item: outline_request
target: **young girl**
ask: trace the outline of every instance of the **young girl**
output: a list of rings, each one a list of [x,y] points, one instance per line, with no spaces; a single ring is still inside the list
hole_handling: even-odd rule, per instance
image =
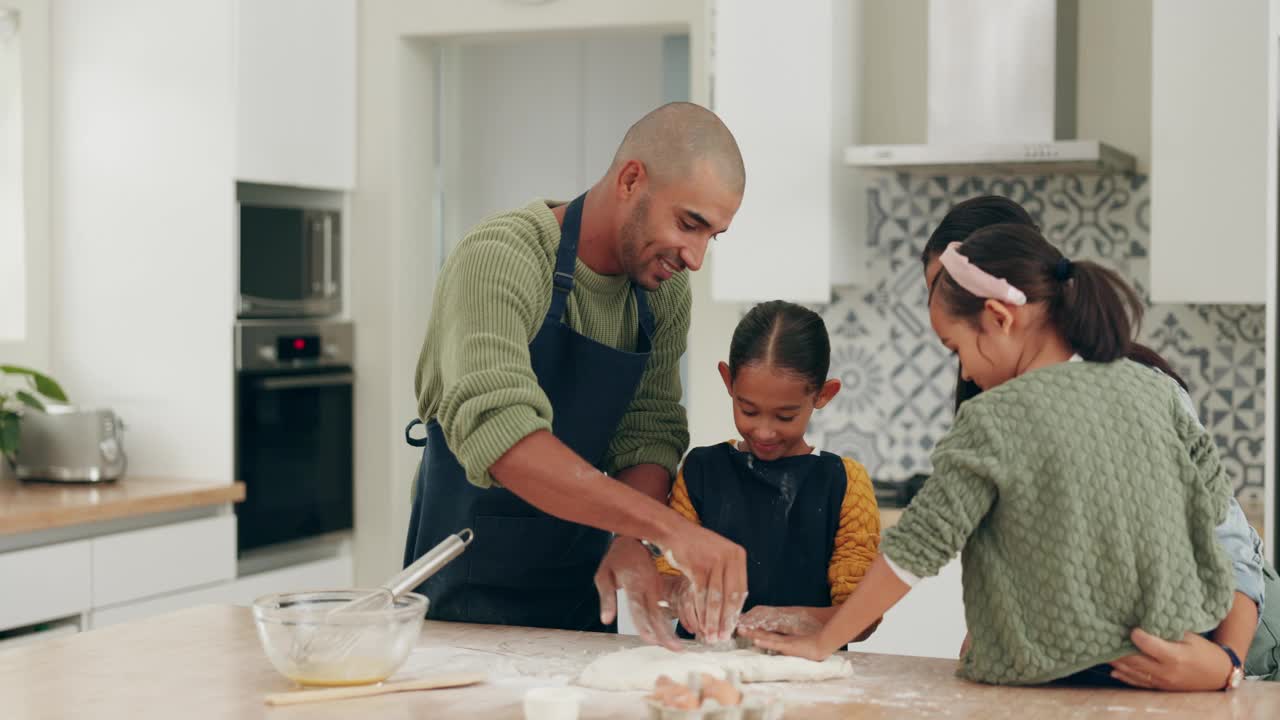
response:
[[[1220,688],[1230,669],[1230,659],[1219,644],[1230,647],[1244,663],[1245,676],[1280,681],[1280,601],[1280,581],[1273,568],[1263,560],[1263,546],[1234,497],[1228,499],[1227,519],[1217,527],[1214,534],[1233,565],[1236,591],[1230,612],[1206,638],[1192,633],[1173,644],[1153,637],[1138,629],[1132,637],[1143,653],[1116,661],[1115,678],[1140,687],[1188,691]],[[961,242],[977,230],[1004,222],[1036,227],[1032,218],[1022,206],[1008,198],[997,196],[978,196],[953,205],[930,236],[920,256],[927,288],[941,269],[940,256],[952,242]],[[1195,418],[1196,412],[1183,380],[1157,352],[1133,342],[1126,357],[1160,371],[1181,388],[1178,393],[1185,409]],[[972,382],[959,378],[956,391],[956,408],[981,391]]]
[[[930,292],[930,320],[942,343],[958,355],[966,379],[972,380],[985,392],[965,402],[933,456],[934,473],[883,544],[863,583],[819,633],[801,637],[747,631],[762,647],[816,659],[831,654],[896,603],[920,577],[934,575],[954,554],[963,550],[964,596],[971,646],[962,659],[959,674],[975,681],[1034,685],[1083,673],[1091,676],[1109,673],[1108,663],[1135,652],[1129,631],[1136,626],[1166,640],[1213,629],[1228,612],[1234,585],[1230,565],[1214,537],[1214,527],[1225,518],[1229,487],[1211,438],[1183,409],[1173,382],[1125,358],[1142,308],[1138,297],[1117,275],[1090,262],[1071,263],[1029,225],[999,224],[981,230],[944,250]]]
[[[670,505],[678,512],[742,546],[747,552],[748,594],[739,627],[798,632],[819,628],[860,582],[875,555],[879,541],[879,517],[872,485],[864,468],[852,460],[816,450],[803,437],[813,411],[826,405],[840,390],[839,380],[827,378],[830,350],[825,324],[817,313],[791,303],[776,301],[754,306],[739,323],[732,338],[728,361],[718,367],[733,404],[735,424],[742,440],[691,450],[673,486]],[[704,635],[685,578],[662,559],[657,566],[666,577],[666,596],[679,616],[681,636],[695,635],[714,642],[728,639]]]

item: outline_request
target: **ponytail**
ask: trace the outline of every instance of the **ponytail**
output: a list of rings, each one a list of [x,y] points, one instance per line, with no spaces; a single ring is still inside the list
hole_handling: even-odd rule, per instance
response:
[[[1097,362],[1109,362],[1127,356],[1142,318],[1143,310],[1141,300],[1135,291],[1113,271],[1092,262],[1068,263],[1068,277],[1057,280],[1057,292],[1050,298],[1049,313],[1052,320],[1062,333],[1070,346],[1086,360]]]
[[[1174,370],[1172,366],[1160,355],[1156,351],[1145,345],[1135,342],[1130,344],[1129,350],[1125,357],[1135,362],[1157,370],[1173,379],[1183,390],[1190,391],[1189,386],[1182,376]]]

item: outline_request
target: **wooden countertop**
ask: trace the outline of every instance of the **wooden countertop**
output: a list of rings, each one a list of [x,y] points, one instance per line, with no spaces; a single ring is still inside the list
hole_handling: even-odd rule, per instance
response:
[[[146,720],[150,718],[265,718],[279,720],[369,717],[391,720],[434,717],[465,718],[520,718],[522,695],[531,687],[564,683],[598,654],[638,644],[635,638],[521,628],[427,623],[402,676],[480,669],[489,673],[490,682],[480,686],[268,709],[262,701],[266,694],[290,689],[290,682],[275,673],[260,649],[249,609],[208,606],[0,652],[0,690],[6,718],[79,718]],[[849,654],[856,673],[852,679],[822,683],[754,685],[751,691],[777,694],[785,700],[790,718],[882,718],[944,716],[951,718],[1080,718],[1084,717],[1245,718],[1280,718],[1280,684],[1249,681],[1232,693],[1168,694],[1142,691],[1065,688],[1001,688],[968,683],[954,677],[954,661],[867,654]],[[585,691],[581,718],[646,718],[642,694]]]
[[[22,482],[12,478],[0,479],[0,536],[30,532],[157,513],[183,510],[240,501],[246,496],[243,483],[219,484],[199,481],[142,477],[126,477],[114,482],[87,484]]]

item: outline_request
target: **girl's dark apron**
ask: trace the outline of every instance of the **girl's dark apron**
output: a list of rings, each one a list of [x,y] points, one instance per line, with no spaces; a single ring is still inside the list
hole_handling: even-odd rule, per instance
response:
[[[762,461],[728,443],[691,450],[681,470],[692,503],[702,526],[742,546],[747,553],[748,591],[744,612],[758,605],[824,607],[832,605],[828,575],[848,480],[843,459],[831,453],[786,457],[771,461]],[[683,637],[694,637],[681,625],[676,630]]]

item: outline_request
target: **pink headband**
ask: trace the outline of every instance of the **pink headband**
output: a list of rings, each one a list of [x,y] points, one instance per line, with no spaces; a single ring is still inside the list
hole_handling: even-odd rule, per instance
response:
[[[1025,305],[1027,301],[1026,295],[1002,278],[996,278],[971,263],[969,259],[959,253],[960,242],[951,242],[940,256],[940,263],[959,286],[979,298],[999,300],[1017,306]]]

